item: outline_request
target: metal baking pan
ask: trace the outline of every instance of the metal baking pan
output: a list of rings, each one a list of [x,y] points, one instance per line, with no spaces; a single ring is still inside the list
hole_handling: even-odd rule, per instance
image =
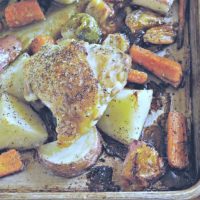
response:
[[[189,119],[189,124],[191,121],[191,137],[190,137],[192,145],[191,160],[193,160],[195,178],[194,185],[188,189],[172,191],[142,191],[134,192],[130,191],[122,192],[89,192],[85,187],[86,185],[84,176],[71,179],[61,178],[48,173],[44,168],[35,161],[34,156],[34,152],[23,152],[23,157],[27,162],[26,170],[24,172],[7,177],[0,180],[0,199],[54,199],[52,200],[61,199],[89,199],[93,200],[98,199],[122,199],[126,200],[130,199],[134,200],[135,199],[189,199],[200,198],[200,183],[199,179],[200,169],[200,79],[199,81],[200,73],[200,56],[199,58],[200,46],[200,0],[189,1],[188,16],[188,21],[186,25],[184,46],[183,49],[174,56],[182,61],[184,66],[190,67],[190,76],[187,76],[185,83],[185,87],[181,89],[174,95],[172,104],[170,105],[175,109],[184,112]],[[111,165],[118,164],[119,160],[110,160],[106,158],[108,163]],[[120,168],[119,168],[116,173],[120,173]]]

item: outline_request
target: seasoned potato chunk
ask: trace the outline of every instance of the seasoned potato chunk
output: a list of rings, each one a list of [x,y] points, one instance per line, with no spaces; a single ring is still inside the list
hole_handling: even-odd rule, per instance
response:
[[[63,147],[59,145],[56,141],[43,145],[38,149],[38,154],[40,162],[47,168],[57,175],[68,177],[72,177],[77,176],[83,173],[90,167],[95,164],[101,152],[102,147],[101,143],[101,139],[99,134],[97,130],[93,127],[89,132],[79,138],[78,140],[74,141],[74,143],[67,147]]]
[[[21,100],[24,100],[24,94],[23,96],[24,90],[24,85],[23,68],[24,66],[29,57],[29,55],[25,53],[26,54],[21,55],[19,58],[0,74],[0,93],[5,92],[6,92],[16,97]]]
[[[41,120],[33,110],[27,105],[16,98],[5,93],[2,93],[0,99],[0,149],[9,148],[30,149],[38,146],[42,144],[46,141],[48,135],[44,125]]]
[[[140,90],[142,91],[136,90],[124,89],[118,94],[116,96],[111,102],[108,107],[103,116],[97,124],[100,129],[108,135],[125,144],[130,144],[133,139],[139,140],[143,126],[151,105],[153,90]]]

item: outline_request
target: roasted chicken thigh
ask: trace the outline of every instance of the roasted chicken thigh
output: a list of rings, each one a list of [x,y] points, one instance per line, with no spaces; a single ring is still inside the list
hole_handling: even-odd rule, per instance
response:
[[[73,141],[89,131],[92,126],[94,126],[102,115],[111,99],[125,86],[129,69],[131,66],[131,60],[129,56],[119,50],[111,48],[107,46],[85,43],[87,42],[67,41],[69,42],[58,45],[47,45],[43,47],[41,51],[32,56],[26,64],[24,76],[25,82],[24,96],[27,101],[35,101],[39,99],[51,110],[57,121],[57,126],[56,130],[58,134],[58,141],[60,145],[67,146],[74,142]]]

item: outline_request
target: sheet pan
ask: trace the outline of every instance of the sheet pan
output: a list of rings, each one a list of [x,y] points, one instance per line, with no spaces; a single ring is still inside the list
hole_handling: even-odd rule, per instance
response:
[[[196,184],[190,188],[185,190],[177,191],[139,192],[113,192],[91,193],[87,191],[85,175],[72,179],[67,179],[54,176],[44,169],[39,163],[35,161],[34,155],[34,151],[30,152],[24,152],[23,157],[27,162],[26,170],[22,173],[7,177],[0,180],[0,199],[54,199],[52,200],[61,199],[68,199],[72,200],[77,199],[117,199],[127,200],[130,199],[177,199],[192,199],[200,196],[200,181],[198,181],[200,169],[200,77],[200,58],[199,54],[200,50],[200,12],[199,8],[200,4],[200,0],[189,0],[188,17],[188,22],[186,26],[184,48],[175,55],[174,56],[176,59],[181,60],[186,68],[190,68],[190,75],[185,81],[185,87],[179,90],[173,98],[171,105],[171,109],[175,109],[184,112],[188,118],[188,124],[191,124],[191,140],[193,144],[192,156],[194,159],[194,163],[196,172]],[[106,158],[106,162],[110,165],[116,165],[120,166],[121,162],[120,160]],[[120,167],[113,173],[119,174],[121,170]],[[174,51],[177,46],[173,46],[169,51]],[[116,180],[117,182],[121,180]]]

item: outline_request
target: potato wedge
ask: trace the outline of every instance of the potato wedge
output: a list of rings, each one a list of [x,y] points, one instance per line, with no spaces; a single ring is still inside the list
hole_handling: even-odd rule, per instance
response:
[[[100,136],[96,129],[97,128],[92,128],[88,133],[82,136],[71,145],[67,147],[63,147],[58,145],[57,141],[52,142],[41,146],[38,150],[38,155],[40,163],[44,165],[46,168],[50,170],[55,174],[60,176],[71,177],[77,176],[83,173],[90,167],[95,164],[100,154],[102,149],[101,140]]]
[[[28,60],[29,56],[28,54],[24,53],[13,63],[6,69],[2,72],[0,74],[0,93],[5,92],[6,92],[16,97],[21,100],[24,100],[24,82],[23,71],[23,67],[26,61]]]
[[[38,116],[33,111],[29,106],[24,103],[20,101],[15,97],[9,95],[5,93],[2,93],[0,99],[0,149],[9,148],[26,149],[30,149],[36,147],[37,147],[42,144],[46,141],[48,135],[44,125]]]
[[[153,91],[151,90],[136,90],[124,89],[118,94],[116,96],[111,102],[108,107],[103,116],[100,120],[97,125],[102,131],[115,139],[125,144],[130,144],[133,139],[138,140],[141,134],[144,123],[149,111],[152,99]]]

